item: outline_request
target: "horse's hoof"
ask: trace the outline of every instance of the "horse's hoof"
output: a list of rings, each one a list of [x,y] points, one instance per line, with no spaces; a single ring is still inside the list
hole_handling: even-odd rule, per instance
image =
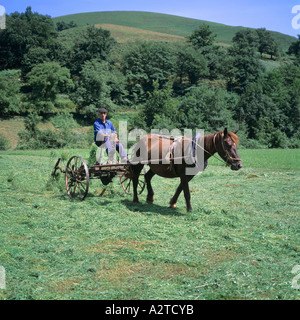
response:
[[[176,208],[176,203],[172,204],[170,204],[169,208]]]
[[[155,201],[152,199],[148,199],[146,200],[148,204],[151,204]]]

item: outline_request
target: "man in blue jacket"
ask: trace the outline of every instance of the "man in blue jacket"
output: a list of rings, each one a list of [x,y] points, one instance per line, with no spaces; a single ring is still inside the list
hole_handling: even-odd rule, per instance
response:
[[[106,147],[106,152],[108,155],[109,160],[109,164],[111,164],[116,150],[118,151],[121,159],[123,163],[128,161],[126,152],[124,148],[117,137],[117,133],[113,125],[110,121],[106,119],[107,115],[107,110],[104,108],[99,108],[98,113],[99,118],[94,123],[94,141],[98,147],[105,143]]]

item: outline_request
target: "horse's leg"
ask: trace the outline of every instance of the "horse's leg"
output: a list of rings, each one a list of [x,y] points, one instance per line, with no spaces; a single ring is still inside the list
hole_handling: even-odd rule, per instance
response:
[[[190,202],[190,194],[189,187],[188,183],[190,179],[188,180],[186,176],[182,176],[184,177],[181,177],[181,182],[184,193],[185,199],[186,200],[186,204],[187,212],[191,210],[192,208]]]
[[[133,165],[132,167],[133,177],[132,175],[133,189],[133,202],[138,203],[139,203],[138,198],[137,188],[138,184],[138,179],[141,171],[143,167],[143,165],[141,164],[136,164],[138,165]]]
[[[176,204],[179,196],[183,189],[183,186],[182,179],[174,195],[171,199],[170,202],[170,206],[168,207],[172,208],[176,208]],[[186,179],[188,183],[193,177],[194,176],[187,176]]]
[[[151,181],[152,177],[156,174],[150,169],[145,175],[145,178],[147,186],[147,192],[148,190],[147,197],[147,202],[149,203],[153,203],[154,199],[153,200],[154,193],[152,188]]]
[[[179,196],[182,191],[182,184],[181,181],[173,197],[171,198],[170,203],[170,208],[176,208],[176,206],[177,200]]]

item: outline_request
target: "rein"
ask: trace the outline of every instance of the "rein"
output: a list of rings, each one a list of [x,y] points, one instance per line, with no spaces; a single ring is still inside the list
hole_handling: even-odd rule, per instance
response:
[[[202,149],[203,151],[207,153],[211,156],[218,160],[219,161],[223,162],[227,165],[229,164],[221,158],[221,159],[216,156],[213,154],[206,150],[195,141],[195,143],[194,141],[195,145]],[[216,133],[213,138],[214,147],[216,150],[217,152],[217,149],[215,145],[215,136],[218,134]]]
[[[224,163],[228,166],[231,164],[227,161],[229,160],[234,161],[241,161],[241,159],[239,158],[235,158],[231,157],[226,149],[225,149],[223,140],[221,139],[222,148],[226,156],[226,161],[221,158],[221,159],[208,151],[200,145],[196,142],[198,141],[193,141],[194,145],[200,148],[211,156]],[[144,164],[148,164],[152,161],[154,162],[166,160],[164,159],[156,159],[152,160],[151,158],[150,162],[149,160],[143,160],[140,162]],[[216,136],[220,133],[218,132],[214,134],[213,139],[213,145],[216,151],[217,152],[218,152],[217,149],[215,139],[216,141]],[[190,157],[188,156],[184,156],[180,157],[174,157],[173,156],[172,161],[179,159],[185,159]]]

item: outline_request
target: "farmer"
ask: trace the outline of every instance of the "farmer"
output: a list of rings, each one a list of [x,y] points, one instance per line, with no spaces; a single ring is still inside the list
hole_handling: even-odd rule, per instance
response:
[[[108,120],[106,120],[107,115],[107,111],[104,107],[97,110],[99,119],[94,122],[94,141],[98,147],[105,143],[106,147],[106,153],[108,154],[108,158],[109,164],[112,164],[113,158],[116,150],[118,151],[121,159],[123,163],[128,161],[126,152],[124,148],[117,137],[117,133],[112,123]]]

